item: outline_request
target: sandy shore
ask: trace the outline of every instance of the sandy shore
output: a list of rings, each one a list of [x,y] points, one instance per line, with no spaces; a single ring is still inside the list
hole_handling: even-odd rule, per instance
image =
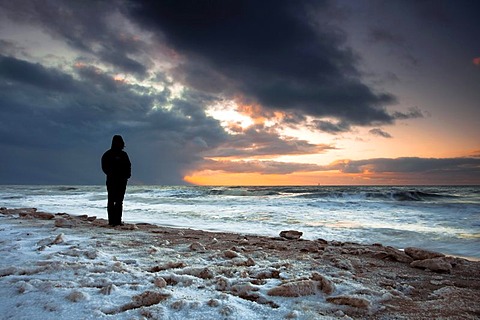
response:
[[[131,224],[111,229],[105,220],[92,217],[38,212],[34,209],[12,209],[0,208],[0,286],[2,319],[273,319],[480,319],[480,262],[453,257],[415,248],[407,248],[403,251],[377,244],[365,245],[322,240],[304,241],[294,232],[276,238],[169,228],[145,224]]]

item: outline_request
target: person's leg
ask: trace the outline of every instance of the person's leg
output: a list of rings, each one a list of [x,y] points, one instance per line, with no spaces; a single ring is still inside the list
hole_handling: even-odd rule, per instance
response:
[[[116,184],[115,183],[114,200],[114,204],[113,219],[114,225],[119,225],[123,222],[122,221],[123,202],[126,189],[126,183],[121,182]]]
[[[107,205],[108,221],[109,225],[114,225],[115,223],[115,189],[113,184],[109,183],[108,185],[107,183],[107,190],[108,196]]]

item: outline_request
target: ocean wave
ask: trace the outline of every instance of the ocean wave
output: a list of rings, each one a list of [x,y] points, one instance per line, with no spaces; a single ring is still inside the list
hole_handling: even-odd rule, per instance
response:
[[[257,196],[268,196],[277,195],[280,193],[277,191],[272,189],[254,188],[238,188],[232,187],[230,188],[220,188],[211,189],[208,193],[209,195],[213,195],[236,196],[243,196],[241,197],[250,196],[252,197]]]
[[[367,193],[367,198],[383,198],[391,200],[400,201],[424,201],[440,199],[445,198],[453,198],[456,196],[450,195],[440,194],[436,193],[415,190],[411,191],[397,191],[377,193]]]
[[[286,196],[310,199],[339,200],[374,200],[397,201],[431,201],[455,198],[460,198],[457,195],[445,193],[445,190],[441,191],[419,190],[420,189],[406,190],[399,190],[381,187],[374,188],[370,187],[277,187],[225,187],[210,189],[206,194],[217,196],[237,196],[241,197],[272,196]]]

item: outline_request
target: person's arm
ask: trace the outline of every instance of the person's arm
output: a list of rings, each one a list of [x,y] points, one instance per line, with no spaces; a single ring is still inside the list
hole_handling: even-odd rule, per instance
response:
[[[127,179],[129,179],[131,176],[131,163],[129,159],[128,155],[125,151],[125,169],[126,169],[125,171]]]
[[[110,172],[110,168],[108,158],[108,151],[104,153],[101,159],[101,161],[102,171],[108,176]]]

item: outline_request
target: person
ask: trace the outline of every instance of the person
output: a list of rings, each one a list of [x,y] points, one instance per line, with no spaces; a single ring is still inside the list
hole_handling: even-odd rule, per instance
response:
[[[106,174],[106,184],[108,195],[107,209],[108,215],[108,221],[110,226],[114,226],[123,225],[122,220],[123,202],[128,179],[131,177],[131,163],[127,153],[123,150],[125,146],[123,138],[119,135],[115,135],[112,139],[111,148],[104,153],[101,159],[101,164],[103,172]]]

